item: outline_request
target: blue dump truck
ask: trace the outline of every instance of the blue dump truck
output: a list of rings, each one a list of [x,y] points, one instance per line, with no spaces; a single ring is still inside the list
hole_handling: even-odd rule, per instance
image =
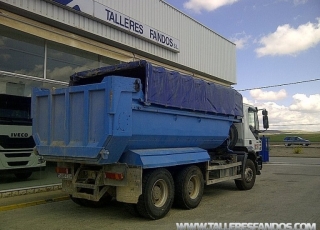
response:
[[[259,135],[258,108],[242,104],[242,96],[234,89],[198,79],[159,67],[145,61],[137,61],[80,72],[70,76],[70,87],[50,90],[34,88],[32,96],[33,135],[36,145],[35,152],[49,161],[57,162],[56,174],[62,181],[62,190],[67,193],[74,202],[83,206],[98,207],[106,205],[113,199],[126,203],[128,209],[131,213],[151,219],[163,218],[169,211],[173,203],[185,209],[197,208],[202,198],[204,186],[227,180],[234,180],[237,187],[241,190],[251,189],[262,168],[262,163],[260,155],[261,145]],[[268,128],[267,110],[262,110],[264,127]]]

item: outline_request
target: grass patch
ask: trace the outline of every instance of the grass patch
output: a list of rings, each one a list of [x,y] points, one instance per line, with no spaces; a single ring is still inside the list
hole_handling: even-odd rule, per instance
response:
[[[264,135],[267,137],[269,137],[269,142],[283,142],[283,139],[288,136],[298,136],[304,139],[306,139],[310,141],[311,142],[320,142],[320,133],[316,132],[318,133],[302,134],[304,133],[299,134],[299,133],[290,134],[286,133],[276,134],[261,134],[261,136]]]
[[[296,154],[302,154],[302,147],[294,147],[293,149],[293,153]]]

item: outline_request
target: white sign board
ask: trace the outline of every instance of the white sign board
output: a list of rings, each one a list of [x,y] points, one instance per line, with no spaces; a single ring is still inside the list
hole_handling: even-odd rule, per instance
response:
[[[53,0],[56,2],[70,7],[74,9],[90,15],[103,21],[111,25],[112,26],[129,33],[156,44],[162,46],[175,52],[179,52],[179,46],[180,48],[179,40],[171,36],[151,27],[140,22],[130,17],[119,12],[93,0],[72,0],[74,1],[66,0]]]

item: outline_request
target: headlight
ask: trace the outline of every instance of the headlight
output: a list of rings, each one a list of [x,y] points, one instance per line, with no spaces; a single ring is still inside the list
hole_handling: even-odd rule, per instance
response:
[[[39,156],[38,159],[38,164],[42,164],[45,163],[45,160],[43,156]]]

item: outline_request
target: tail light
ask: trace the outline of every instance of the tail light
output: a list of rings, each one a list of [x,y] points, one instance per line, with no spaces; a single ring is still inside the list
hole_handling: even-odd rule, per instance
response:
[[[71,169],[70,168],[56,167],[56,173],[57,173],[60,174],[58,173],[63,174],[71,174]]]
[[[118,180],[123,180],[124,178],[124,177],[123,173],[109,172],[105,172],[105,178],[109,179]]]

